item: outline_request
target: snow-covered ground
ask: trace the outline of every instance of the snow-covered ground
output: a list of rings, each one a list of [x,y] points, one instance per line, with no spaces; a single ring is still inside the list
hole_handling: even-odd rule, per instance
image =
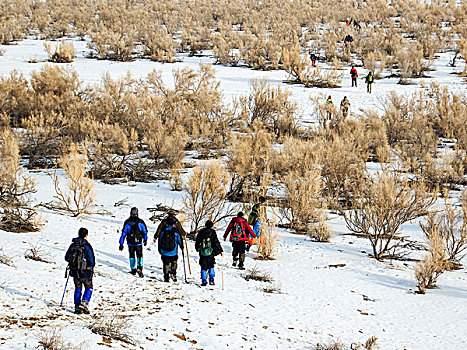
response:
[[[0,349],[34,349],[37,345],[39,336],[52,327],[61,330],[63,337],[76,345],[84,340],[88,348],[199,349],[310,349],[318,342],[340,341],[350,348],[352,342],[363,342],[371,336],[376,336],[381,350],[467,349],[465,330],[467,323],[467,277],[465,269],[445,273],[438,280],[439,289],[428,291],[426,295],[417,295],[412,262],[387,261],[379,262],[369,258],[370,246],[366,240],[345,234],[347,230],[341,218],[331,214],[329,224],[335,236],[330,243],[315,243],[281,229],[276,261],[255,261],[253,251],[247,255],[246,268],[255,267],[271,275],[280,293],[266,293],[261,290],[268,283],[244,280],[242,272],[230,266],[230,244],[222,242],[226,255],[218,258],[216,285],[213,289],[200,287],[198,258],[191,241],[189,245],[192,272],[186,285],[181,277],[176,284],[162,282],[162,264],[157,250],[151,243],[144,249],[145,279],[140,279],[129,274],[127,251],[118,251],[118,242],[123,222],[128,216],[130,207],[115,207],[114,203],[127,197],[129,206],[138,206],[152,236],[157,226],[149,221],[149,209],[159,203],[181,208],[181,192],[172,192],[166,180],[152,183],[109,185],[97,182],[97,206],[107,214],[74,218],[40,207],[39,211],[46,223],[40,232],[23,234],[0,232],[0,249],[14,261],[14,268],[0,263]],[[90,316],[73,315],[73,282],[69,282],[64,309],[59,306],[64,286],[65,252],[81,226],[89,229],[89,240],[95,251],[97,262]],[[200,62],[213,62],[211,57],[193,58],[183,57],[183,62],[175,64],[159,64],[145,60],[123,63],[85,59],[85,43],[77,41],[75,45],[78,56],[72,65],[86,83],[98,83],[102,72],[107,71],[115,78],[129,71],[137,78],[143,78],[153,69],[162,70],[168,84],[172,68],[189,66],[196,69]],[[320,89],[306,89],[298,85],[284,85],[298,103],[305,119],[310,118],[308,96],[319,93],[331,94],[336,102],[347,95],[355,112],[360,108],[377,107],[388,92],[408,93],[421,86],[399,86],[396,78],[377,81],[372,95],[368,95],[362,80],[357,88],[350,88],[350,77],[346,74],[343,88],[330,90]],[[249,80],[254,77],[268,77],[273,84],[282,84],[287,74],[281,71],[263,72],[242,68],[216,66],[217,76],[220,81],[226,100],[247,93]],[[35,55],[39,61],[47,59],[41,41],[26,40],[15,45],[3,47],[5,54],[0,57],[0,74],[7,74],[14,68],[27,75],[44,63],[31,64],[26,62]],[[93,333],[86,327],[101,314],[126,315],[128,323],[126,331],[138,341],[138,347],[113,340],[109,345],[105,343],[102,336]],[[435,64],[437,70],[430,73],[437,82],[458,91],[465,91],[465,83],[446,66],[450,54],[442,54]],[[52,179],[44,172],[33,172],[32,176],[37,180],[36,204],[52,200]],[[49,259],[51,263],[38,262],[24,259],[25,252],[33,246],[40,248],[42,256]],[[415,222],[403,226],[403,234],[421,238],[419,226]],[[227,221],[217,226],[219,238],[224,233]],[[183,266],[180,258],[178,276],[183,277]],[[224,290],[221,286],[221,270],[224,276]]]

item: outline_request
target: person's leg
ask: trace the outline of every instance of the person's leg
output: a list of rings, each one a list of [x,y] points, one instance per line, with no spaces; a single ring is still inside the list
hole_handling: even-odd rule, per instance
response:
[[[209,270],[209,281],[210,285],[214,285],[214,281],[215,273],[214,267],[211,267]]]
[[[136,262],[135,255],[136,251],[134,246],[128,246],[129,252],[129,260],[131,272],[132,274],[136,274]]]
[[[75,286],[74,297],[75,313],[80,313],[82,312],[80,308],[81,300],[82,288],[82,284],[79,278],[77,277],[73,277],[74,284]]]
[[[143,270],[143,246],[142,245],[135,247],[135,248],[137,260],[137,270],[138,274],[140,277],[144,277],[142,270]]]
[[[178,255],[174,255],[176,256],[173,256],[171,260],[172,260],[171,265],[170,272],[172,276],[173,281],[176,282],[177,280],[177,276],[176,278],[178,263],[177,265]]]
[[[161,255],[161,257],[163,264],[163,268],[164,280],[165,282],[169,282],[170,263],[170,261],[168,261],[167,257],[163,255]]]
[[[239,245],[239,269],[244,269],[245,253],[245,243],[247,242],[241,241]]]
[[[89,311],[88,306],[92,295],[93,289],[92,278],[92,274],[90,277],[82,280],[83,284],[84,284],[85,290],[80,306],[84,313],[89,314]]]
[[[237,265],[239,252],[238,251],[238,242],[232,242],[232,252],[233,262],[232,266],[236,266]]]
[[[369,93],[372,93],[372,84],[369,84]]]
[[[201,282],[202,286],[208,285],[207,284],[207,277],[208,273],[207,270],[203,270],[202,268],[201,273],[201,280],[202,280]]]

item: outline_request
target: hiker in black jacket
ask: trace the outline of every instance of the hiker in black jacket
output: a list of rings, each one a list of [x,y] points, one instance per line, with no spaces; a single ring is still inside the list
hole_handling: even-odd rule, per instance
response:
[[[93,290],[93,285],[92,281],[93,273],[93,269],[95,265],[95,258],[92,246],[87,242],[88,232],[87,228],[79,228],[78,237],[73,239],[71,244],[66,253],[65,259],[69,264],[68,266],[70,275],[73,279],[75,286],[74,298],[75,310],[76,314],[84,313],[89,314],[88,306]],[[85,288],[83,297],[81,298],[83,284]]]
[[[215,256],[219,255],[219,254],[223,255],[223,250],[221,246],[216,233],[213,227],[213,222],[209,220],[205,223],[205,227],[198,232],[196,239],[195,246],[195,250],[199,252],[200,257],[199,261],[201,268],[201,273],[202,287],[207,285],[208,272],[209,274],[209,284],[214,286],[215,269],[214,271],[215,260]]]

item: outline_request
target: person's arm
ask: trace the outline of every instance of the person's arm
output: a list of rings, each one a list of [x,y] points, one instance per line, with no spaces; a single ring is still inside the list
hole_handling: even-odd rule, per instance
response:
[[[234,220],[232,220],[229,224],[223,237],[224,241],[225,241],[230,231],[234,225]]]
[[[178,219],[176,219],[176,227],[180,235],[185,236],[186,236],[186,232],[182,226]]]
[[[257,237],[248,223],[248,222],[245,221],[244,224],[245,225],[244,228],[247,233],[254,238],[256,238]]]
[[[154,235],[154,242],[159,238],[162,232],[163,228],[165,225],[165,219],[163,219],[158,226],[156,231]]]
[[[95,265],[95,258],[93,250],[91,245],[89,243],[85,245],[85,258],[89,266],[94,267]]]
[[[130,225],[126,224],[128,225],[125,225],[123,230],[119,242],[120,245],[123,245],[124,242],[127,234],[128,234],[130,229]]]
[[[199,251],[201,243],[201,232],[199,232],[196,237],[195,246],[195,250],[198,251]]]
[[[140,230],[144,233],[144,242],[146,242],[148,238],[147,234],[148,234],[147,226],[146,225],[142,219],[140,223],[139,222],[139,226]]]
[[[216,230],[212,230],[212,236],[211,234],[213,245],[214,243],[214,250],[213,248],[214,255],[218,255],[224,252],[223,251],[223,250],[219,240],[215,231]]]
[[[65,255],[65,261],[69,262],[67,261],[69,261],[70,250],[72,245],[70,245]]]
[[[177,242],[181,250],[184,251],[184,249],[180,234],[177,231]]]

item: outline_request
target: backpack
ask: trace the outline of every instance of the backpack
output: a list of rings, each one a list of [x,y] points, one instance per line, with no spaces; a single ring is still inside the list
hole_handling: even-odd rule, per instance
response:
[[[234,227],[234,228],[231,233],[232,241],[238,241],[244,238],[245,236],[245,232],[243,226],[242,227],[241,223],[237,222]]]
[[[68,265],[70,270],[78,271],[87,270],[87,264],[84,256],[85,244],[84,242],[74,242],[71,247],[68,261],[69,265]]]
[[[160,249],[169,252],[174,250],[176,246],[176,241],[175,230],[173,229],[166,229],[163,234],[161,238],[160,245]]]
[[[143,238],[144,234],[143,233],[140,229],[139,226],[139,222],[137,222],[132,225],[131,226],[130,231],[127,236],[127,240],[129,244],[133,244],[137,245],[142,243]]]
[[[200,252],[201,256],[211,256],[213,252],[213,251],[211,243],[211,238],[209,237],[207,237],[202,240],[200,248]]]

